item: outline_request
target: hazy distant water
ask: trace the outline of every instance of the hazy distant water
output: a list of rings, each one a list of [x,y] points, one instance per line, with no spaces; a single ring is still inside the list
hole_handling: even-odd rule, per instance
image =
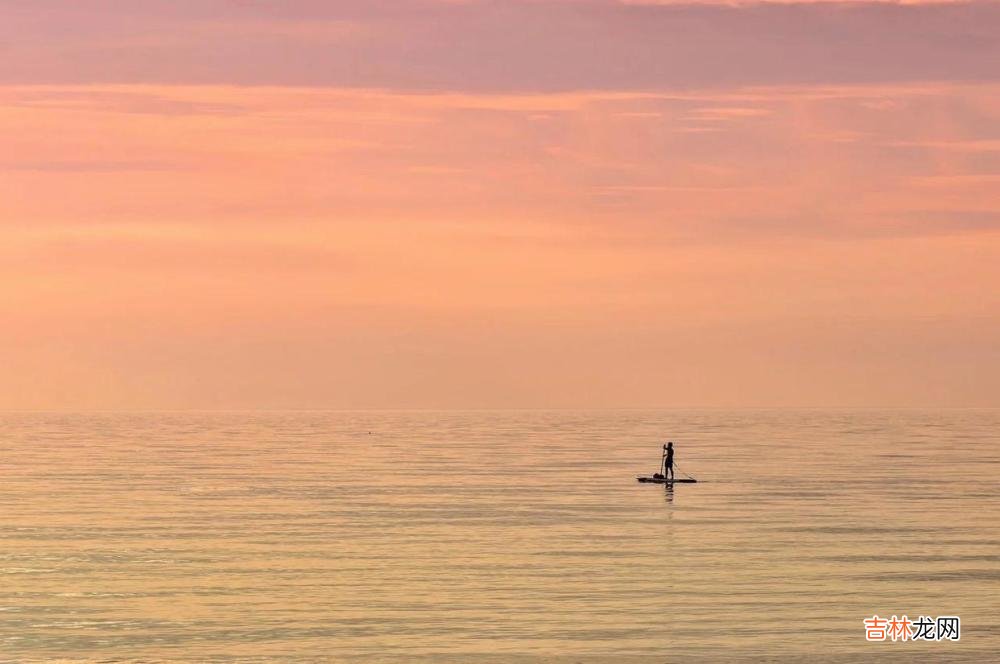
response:
[[[526,659],[684,661],[748,658],[867,660],[872,657],[987,660],[1000,651],[1000,411],[904,412],[703,412],[226,413],[222,414],[1,414],[0,428],[0,660],[340,660],[516,661]],[[961,643],[865,643],[862,619],[872,614],[959,614],[963,630]],[[634,475],[656,471],[662,441],[676,440],[678,466],[702,481],[674,489],[635,483]]]

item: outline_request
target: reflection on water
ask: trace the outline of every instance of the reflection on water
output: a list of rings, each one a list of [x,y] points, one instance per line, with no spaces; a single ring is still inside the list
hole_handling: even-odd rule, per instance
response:
[[[674,499],[674,489],[672,484],[664,484],[665,495],[667,503],[672,503]]]
[[[989,411],[917,412],[558,412],[431,413],[7,414],[0,416],[0,659],[294,660],[423,658],[433,661],[646,658],[726,659],[817,655],[862,661],[871,655],[984,661],[1000,650],[1000,474],[1000,412]],[[862,618],[903,613],[962,616],[962,641],[944,644],[867,644]],[[652,473],[667,437],[676,443],[678,465],[699,479],[699,484],[638,484],[634,475]]]

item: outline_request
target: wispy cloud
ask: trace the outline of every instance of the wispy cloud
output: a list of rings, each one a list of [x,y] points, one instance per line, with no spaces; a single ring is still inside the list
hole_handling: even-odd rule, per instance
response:
[[[784,232],[844,239],[878,233],[939,233],[950,227],[917,221],[906,229],[907,210],[947,208],[989,212],[996,207],[987,193],[1000,171],[995,158],[996,86],[927,85],[892,86],[740,88],[679,93],[410,94],[385,91],[315,88],[134,86],[0,87],[0,129],[5,130],[6,155],[0,162],[12,189],[0,204],[6,219],[74,219],[220,224],[264,220],[382,220],[408,218],[422,223],[460,219],[472,226],[501,219],[527,227],[542,218],[582,229],[607,223],[618,232],[721,242],[778,236]],[[990,224],[954,223],[954,233],[991,231]],[[974,206],[956,204],[963,197],[973,197]]]

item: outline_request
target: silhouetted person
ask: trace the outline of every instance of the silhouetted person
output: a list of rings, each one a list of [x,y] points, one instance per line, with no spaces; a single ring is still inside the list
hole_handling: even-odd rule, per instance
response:
[[[672,442],[668,442],[663,448],[664,452],[664,478],[671,481],[674,479],[673,458],[674,450],[673,452]]]

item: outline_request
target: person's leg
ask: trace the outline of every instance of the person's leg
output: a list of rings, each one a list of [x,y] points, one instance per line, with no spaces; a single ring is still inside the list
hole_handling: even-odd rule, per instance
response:
[[[671,463],[672,464],[668,464],[666,470],[665,475],[668,479],[672,480],[674,479],[674,475],[673,464]]]

